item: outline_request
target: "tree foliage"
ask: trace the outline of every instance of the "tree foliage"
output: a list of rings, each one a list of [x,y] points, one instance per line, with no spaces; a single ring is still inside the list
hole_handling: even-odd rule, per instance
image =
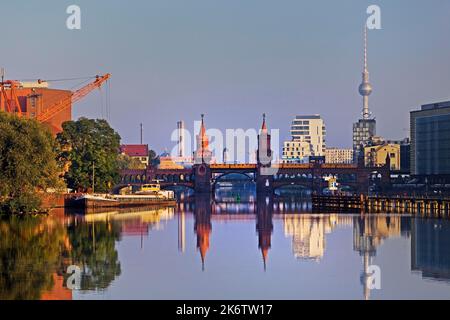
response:
[[[119,169],[121,170],[130,169],[145,169],[146,165],[139,160],[139,159],[131,157],[125,154],[120,154],[118,158],[119,165]]]
[[[149,158],[149,162],[154,161],[152,160],[156,159],[157,155],[155,151],[153,150],[149,150],[149,155],[148,153]]]
[[[2,112],[0,112],[0,212],[15,213],[27,213],[39,210],[40,204],[39,191],[44,191],[50,188],[61,188],[60,171],[56,159],[57,154],[54,140],[50,133],[45,127],[34,120],[22,118]]]
[[[95,191],[102,192],[107,192],[119,179],[119,169],[118,152],[120,145],[120,136],[110,126],[107,121],[98,119],[96,120],[84,118],[74,121],[68,121],[63,124],[63,132],[57,135],[57,140],[61,150],[59,156],[60,161],[66,164],[68,168],[64,177],[69,188],[85,191],[89,189],[92,185],[93,175],[93,164],[95,167]]]

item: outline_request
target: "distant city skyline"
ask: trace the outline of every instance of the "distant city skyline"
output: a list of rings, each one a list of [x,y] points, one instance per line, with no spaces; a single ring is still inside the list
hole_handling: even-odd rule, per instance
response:
[[[289,139],[290,122],[295,115],[321,114],[327,126],[327,146],[350,147],[352,143],[352,124],[361,117],[361,98],[358,92],[361,76],[362,28],[367,17],[366,8],[372,4],[380,5],[382,16],[382,30],[369,31],[370,43],[370,81],[374,89],[370,102],[370,109],[377,121],[377,134],[390,139],[401,139],[409,135],[409,112],[427,103],[450,100],[450,42],[444,40],[450,28],[447,14],[450,10],[450,1],[437,0],[431,5],[423,1],[361,1],[353,0],[342,2],[285,0],[282,5],[267,0],[245,2],[234,0],[213,3],[205,0],[183,1],[135,1],[132,6],[123,1],[96,2],[84,0],[77,1],[82,11],[82,29],[78,31],[65,28],[66,10],[72,1],[43,1],[38,2],[3,3],[3,24],[15,27],[4,34],[0,67],[6,68],[6,79],[56,79],[88,76],[108,72],[112,73],[111,86],[110,122],[122,137],[122,143],[140,143],[140,122],[144,125],[144,142],[159,153],[176,145],[170,139],[172,132],[177,129],[177,121],[183,120],[188,130],[193,131],[193,123],[204,113],[207,128],[259,128],[261,113],[267,113],[268,128],[280,129],[280,141]],[[100,94],[94,94],[74,107],[73,116],[101,117]],[[50,83],[54,87],[70,88],[77,83]]]

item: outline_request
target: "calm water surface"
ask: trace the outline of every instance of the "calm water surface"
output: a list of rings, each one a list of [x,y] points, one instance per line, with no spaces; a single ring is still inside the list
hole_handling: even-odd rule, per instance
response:
[[[234,203],[231,196],[217,203],[205,198],[198,198],[190,203],[180,204],[178,208],[146,209],[136,212],[108,212],[83,215],[56,211],[48,218],[21,219],[13,218],[0,220],[0,299],[411,299],[450,299],[450,221],[427,219],[392,214],[372,216],[329,214],[312,214],[308,203],[272,201],[265,199],[249,203]],[[370,290],[366,274],[372,265],[380,266],[381,274],[381,290]],[[79,266],[82,272],[79,290],[69,290],[67,268],[71,265]]]

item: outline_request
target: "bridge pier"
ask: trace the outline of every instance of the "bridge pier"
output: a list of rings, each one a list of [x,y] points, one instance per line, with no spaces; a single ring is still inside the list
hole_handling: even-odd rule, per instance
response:
[[[195,177],[194,184],[194,190],[196,194],[203,194],[203,195],[212,193],[212,182],[211,184],[212,176],[212,172],[210,166],[205,163],[201,163],[203,164],[194,165],[193,168]]]
[[[259,197],[260,196],[269,196],[273,195],[274,188],[273,187],[274,178],[273,175],[263,175],[259,169],[256,178],[256,191]]]

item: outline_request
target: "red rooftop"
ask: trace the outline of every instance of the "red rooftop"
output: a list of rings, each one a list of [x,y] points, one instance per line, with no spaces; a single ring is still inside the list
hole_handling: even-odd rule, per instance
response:
[[[147,157],[149,153],[148,144],[143,144],[145,145],[121,145],[120,148],[120,152],[125,154],[131,157]]]

